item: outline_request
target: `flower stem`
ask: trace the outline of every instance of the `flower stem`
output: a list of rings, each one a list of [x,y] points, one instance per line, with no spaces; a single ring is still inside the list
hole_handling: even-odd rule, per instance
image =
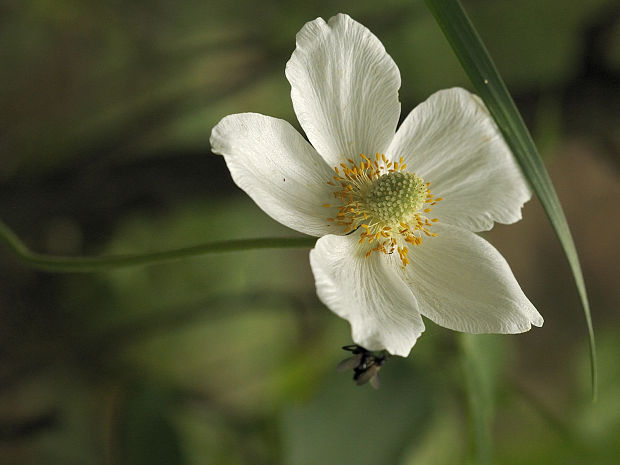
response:
[[[137,254],[130,254],[90,257],[73,257],[49,255],[32,252],[9,227],[0,220],[0,238],[21,261],[36,269],[51,272],[64,272],[81,273],[100,272],[124,267],[153,265],[209,254],[259,249],[290,248],[313,248],[317,238],[311,237],[277,238],[265,238],[230,240],[212,242],[169,250]]]
[[[459,338],[461,347],[463,372],[466,383],[465,388],[468,406],[470,425],[470,455],[471,463],[478,465],[490,465],[493,461],[493,442],[492,425],[494,417],[495,403],[496,377],[498,376],[495,356],[501,354],[501,346],[497,346],[493,337],[486,335],[460,334]]]

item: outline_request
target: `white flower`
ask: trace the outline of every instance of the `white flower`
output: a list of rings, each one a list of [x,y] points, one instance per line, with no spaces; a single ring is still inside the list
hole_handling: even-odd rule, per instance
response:
[[[523,293],[503,256],[475,233],[491,229],[494,222],[513,223],[521,219],[521,208],[531,194],[506,144],[481,100],[460,88],[439,91],[413,110],[396,131],[400,110],[398,95],[401,73],[379,40],[366,28],[342,13],[325,22],[321,17],[306,24],[298,34],[296,48],[286,67],[294,109],[310,144],[286,121],[252,113],[228,115],[212,130],[211,143],[213,152],[223,155],[235,183],[274,219],[300,232],[320,237],[309,257],[321,302],[351,323],[353,342],[370,350],[384,350],[406,357],[425,327],[421,315],[444,327],[471,333],[520,333],[543,324],[543,319]]]

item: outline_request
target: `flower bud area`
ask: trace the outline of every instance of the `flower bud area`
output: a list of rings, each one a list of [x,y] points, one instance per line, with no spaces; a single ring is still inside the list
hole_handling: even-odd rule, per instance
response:
[[[407,171],[402,157],[399,162],[391,162],[383,155],[377,153],[373,161],[364,155],[359,155],[362,161],[357,164],[351,159],[347,160],[349,164],[342,163],[339,167],[334,167],[335,175],[328,183],[336,188],[334,196],[337,200],[338,213],[336,218],[328,218],[329,222],[342,228],[342,234],[349,234],[360,229],[359,243],[367,245],[366,258],[376,251],[386,254],[398,253],[404,267],[410,263],[408,256],[409,246],[418,246],[422,244],[423,236],[438,236],[428,229],[439,219],[430,219],[425,215],[431,212],[431,207],[443,199],[434,197],[430,190],[430,184],[414,173]]]

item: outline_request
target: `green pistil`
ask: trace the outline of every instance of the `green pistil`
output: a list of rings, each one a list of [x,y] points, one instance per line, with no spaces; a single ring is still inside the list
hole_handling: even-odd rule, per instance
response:
[[[386,224],[398,223],[407,219],[422,208],[426,198],[427,188],[422,178],[413,173],[403,172],[393,172],[384,175],[377,179],[369,188],[364,198],[364,202],[367,212],[376,220]]]

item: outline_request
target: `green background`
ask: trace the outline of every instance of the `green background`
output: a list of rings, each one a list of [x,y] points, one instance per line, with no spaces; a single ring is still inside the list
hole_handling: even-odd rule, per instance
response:
[[[504,253],[524,290],[545,318],[544,327],[519,336],[465,336],[430,323],[408,359],[391,358],[382,371],[382,389],[360,388],[333,367],[347,354],[339,348],[351,342],[348,324],[328,311],[316,298],[306,251],[255,251],[205,257],[170,264],[87,275],[55,275],[31,271],[0,247],[0,464],[27,464],[322,464],[616,464],[620,462],[620,335],[618,277],[620,110],[620,8],[611,0],[576,2],[520,0],[471,0],[464,3],[539,144],[574,233],[589,289],[599,347],[600,395],[597,404],[591,404],[586,332],[576,292],[560,247],[536,199],[526,205],[521,223],[497,227],[485,236]],[[296,122],[283,69],[304,22],[344,11],[370,28],[382,41],[401,70],[403,116],[436,89],[470,84],[422,1],[272,2],[37,0],[26,2],[8,0],[0,4],[0,215],[36,251],[72,255],[162,250],[219,239],[296,235],[267,217],[233,184],[221,158],[210,154],[209,130],[226,114],[255,111]]]

